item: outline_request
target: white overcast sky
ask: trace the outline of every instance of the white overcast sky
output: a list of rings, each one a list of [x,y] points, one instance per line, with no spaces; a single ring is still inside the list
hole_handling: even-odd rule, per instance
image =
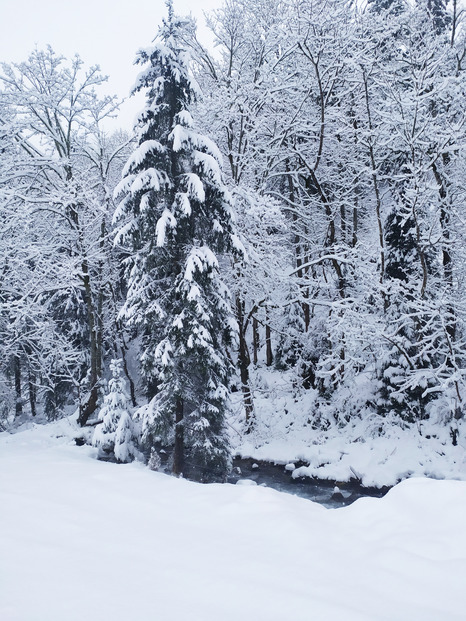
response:
[[[19,62],[25,60],[35,47],[41,49],[50,44],[55,51],[69,58],[78,52],[86,66],[98,64],[109,79],[106,91],[121,98],[127,97],[140,69],[134,67],[133,62],[138,48],[150,46],[161,20],[167,13],[164,0],[0,0],[0,15],[2,26],[0,33],[0,62]],[[221,0],[174,0],[175,13],[183,15],[192,13],[197,19],[201,40],[206,38],[202,32],[203,12],[221,6]],[[142,104],[142,100],[128,102],[122,109],[120,124],[129,130],[136,113]]]

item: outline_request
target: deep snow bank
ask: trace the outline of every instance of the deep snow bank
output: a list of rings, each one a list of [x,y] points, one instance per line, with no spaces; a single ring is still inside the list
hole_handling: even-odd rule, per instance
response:
[[[308,501],[260,487],[196,484],[152,472],[138,464],[121,466],[95,461],[90,447],[76,447],[71,439],[73,429],[66,420],[52,427],[41,427],[15,435],[0,435],[0,620],[5,621],[115,621],[134,620],[195,621],[379,621],[450,621],[464,619],[466,603],[466,482],[411,479],[395,487],[384,499],[361,499],[348,508],[331,511]]]

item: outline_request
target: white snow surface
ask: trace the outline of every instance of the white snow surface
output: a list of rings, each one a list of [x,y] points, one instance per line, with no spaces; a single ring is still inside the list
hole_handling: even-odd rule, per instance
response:
[[[12,435],[0,433],[0,617],[1,621],[121,621],[134,620],[197,621],[458,621],[466,619],[466,482],[408,479],[391,490],[383,499],[361,499],[345,509],[328,510],[312,502],[259,486],[202,485],[156,473],[138,463],[119,465],[96,461],[96,450],[88,446],[77,447],[72,439],[78,430],[69,418],[52,425],[38,426]]]

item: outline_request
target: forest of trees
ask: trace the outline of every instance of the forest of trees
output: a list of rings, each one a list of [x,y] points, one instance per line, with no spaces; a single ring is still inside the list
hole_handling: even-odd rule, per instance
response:
[[[428,419],[452,428],[463,415],[466,396],[466,89],[466,40],[457,0],[369,0],[365,5],[349,0],[227,0],[207,21],[216,43],[212,51],[198,40],[193,20],[174,16],[172,4],[153,46],[137,53],[141,70],[135,90],[147,93],[134,135],[104,132],[105,119],[118,111],[118,101],[97,95],[103,79],[97,68],[85,69],[78,57],[67,61],[50,49],[33,52],[25,63],[3,66],[0,73],[0,426],[5,429],[36,417],[53,420],[78,408],[80,425],[95,427],[94,443],[124,462],[139,454],[156,462],[159,450],[170,455],[172,471],[204,480],[223,480],[231,464],[228,428],[231,390],[242,394],[244,435],[254,429],[255,405],[251,382],[252,369],[263,366],[293,375],[293,389],[313,392],[312,425],[347,424],[354,418],[393,416],[404,426]]]

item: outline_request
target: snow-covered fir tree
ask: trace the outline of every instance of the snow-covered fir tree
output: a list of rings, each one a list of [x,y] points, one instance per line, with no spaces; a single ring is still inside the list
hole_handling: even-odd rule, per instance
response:
[[[113,452],[116,460],[120,462],[127,462],[132,460],[137,452],[134,443],[134,426],[129,412],[130,406],[130,401],[125,389],[125,384],[122,374],[122,362],[118,359],[112,359],[110,366],[112,374],[99,416],[100,423],[95,430],[92,441],[93,445],[101,449],[108,454]]]
[[[221,178],[221,154],[213,141],[195,131],[189,109],[199,89],[188,71],[189,56],[183,45],[183,21],[174,16],[171,2],[168,2],[168,20],[164,22],[153,47],[139,52],[137,62],[145,66],[134,90],[147,89],[147,106],[140,116],[137,130],[138,146],[125,167],[117,192],[124,195],[115,214],[115,222],[123,221],[116,238],[130,253],[127,262],[127,298],[121,314],[130,325],[138,326],[141,334],[141,364],[145,388],[150,403],[140,410],[143,439],[148,447],[158,443],[173,449],[173,473],[182,473],[205,480],[223,480],[230,466],[229,444],[225,426],[231,369],[227,349],[235,335],[236,325],[231,312],[229,293],[220,276],[219,256],[230,251],[242,252],[234,232],[232,200]]]
[[[403,0],[368,0],[367,5],[368,3],[369,10],[375,11],[376,13],[380,13],[384,11],[388,11],[394,14],[399,14],[404,8],[404,4]]]
[[[435,31],[439,34],[446,31],[452,22],[452,18],[448,12],[447,7],[449,0],[427,0],[426,7],[431,16]]]

